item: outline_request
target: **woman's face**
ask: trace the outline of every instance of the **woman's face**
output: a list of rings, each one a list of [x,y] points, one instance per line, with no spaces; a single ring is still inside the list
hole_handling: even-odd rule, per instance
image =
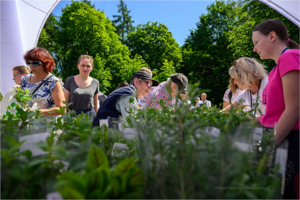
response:
[[[141,82],[136,79],[135,86],[136,86],[137,94],[138,97],[142,97],[147,96],[150,91],[152,87],[152,81],[150,80],[146,80],[140,79],[142,80]]]
[[[34,61],[30,60],[28,60],[28,61],[27,61],[26,60],[27,65],[30,69],[31,71],[34,75],[44,73],[46,73],[45,69],[42,63],[43,62],[38,61],[33,63],[41,62],[40,63],[42,64],[38,65],[39,64],[28,64],[28,62],[29,61],[31,63]]]
[[[253,52],[255,52],[259,55],[262,60],[266,59],[270,59],[271,57],[271,51],[273,47],[271,46],[272,44],[271,40],[273,36],[272,37],[273,32],[272,32],[267,36],[263,35],[262,33],[258,31],[254,31],[252,35],[252,40],[254,45]]]
[[[245,86],[242,82],[241,84],[241,80],[240,82],[237,78],[234,78],[234,85],[235,83],[238,87],[238,89],[243,90],[245,89]]]
[[[80,61],[80,62],[77,67],[78,67],[79,71],[80,74],[83,75],[89,75],[93,68],[91,63],[89,59],[85,58],[82,58]]]
[[[19,73],[17,70],[13,70],[13,79],[17,85],[20,85],[21,83],[21,79],[22,75],[20,74]]]

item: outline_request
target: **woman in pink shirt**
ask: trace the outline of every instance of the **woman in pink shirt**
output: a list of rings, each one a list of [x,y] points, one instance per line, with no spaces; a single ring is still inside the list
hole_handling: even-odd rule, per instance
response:
[[[256,26],[252,34],[252,38],[254,45],[253,51],[257,53],[262,60],[267,59],[271,59],[275,61],[276,65],[269,74],[268,84],[264,92],[263,96],[266,106],[266,111],[264,115],[262,115],[260,121],[263,126],[274,129],[277,122],[275,141],[275,147],[278,147],[286,138],[289,142],[288,154],[286,174],[285,189],[283,198],[297,198],[294,182],[294,176],[299,172],[299,56],[300,54],[299,45],[288,37],[287,29],[280,20],[269,19]]]

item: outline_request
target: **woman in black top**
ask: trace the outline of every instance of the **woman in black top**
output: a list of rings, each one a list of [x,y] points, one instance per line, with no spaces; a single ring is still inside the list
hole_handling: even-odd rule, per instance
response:
[[[66,103],[72,102],[68,109],[74,110],[77,115],[81,113],[85,113],[89,116],[95,115],[98,110],[98,104],[99,82],[95,79],[89,76],[89,75],[93,68],[93,59],[88,55],[81,55],[78,61],[77,67],[79,70],[79,74],[74,76],[68,77],[64,85],[65,88],[64,93],[66,99]]]

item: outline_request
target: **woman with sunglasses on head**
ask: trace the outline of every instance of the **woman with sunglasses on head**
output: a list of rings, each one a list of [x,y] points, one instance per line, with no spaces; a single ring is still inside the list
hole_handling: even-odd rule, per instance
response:
[[[275,61],[276,65],[269,73],[269,82],[264,95],[266,96],[266,112],[261,118],[261,123],[264,127],[275,128],[275,123],[277,123],[275,141],[275,147],[278,147],[286,138],[289,142],[288,149],[288,154],[285,185],[285,189],[283,197],[288,199],[297,198],[294,181],[294,177],[299,171],[299,68],[300,70],[299,64],[300,54],[299,45],[288,37],[287,29],[283,23],[278,20],[273,19],[269,19],[256,26],[252,34],[252,38],[254,46],[253,51],[257,53],[262,60],[267,59],[271,59]]]
[[[54,59],[47,50],[43,48],[38,47],[30,50],[24,55],[24,57],[26,64],[30,69],[32,73],[22,77],[21,80],[21,86],[23,90],[28,89],[33,95],[28,104],[29,107],[32,107],[35,102],[43,115],[48,116],[61,115],[53,110],[58,110],[60,106],[64,106],[63,102],[65,100],[62,88],[63,84],[61,79],[50,73],[55,68],[55,64]]]
[[[263,92],[268,82],[268,76],[264,65],[258,62],[256,59],[248,57],[241,57],[235,61],[229,71],[230,76],[234,79],[234,83],[245,90],[238,95],[230,105],[223,109],[223,111],[232,109],[232,105],[238,107],[246,106],[245,111],[249,111],[254,109],[253,113],[257,121],[259,121],[261,114],[259,113],[264,113],[265,109],[265,105],[263,99]],[[256,103],[259,106],[255,106]]]
[[[90,116],[96,115],[98,108],[99,82],[95,79],[89,76],[93,68],[93,58],[88,55],[81,55],[78,60],[77,67],[79,71],[79,74],[74,76],[68,77],[65,83],[65,88],[64,93],[67,103],[71,102],[72,103],[69,107],[69,109],[74,110],[77,115],[82,113],[87,114]]]
[[[230,103],[232,103],[235,99],[243,90],[238,84],[238,82],[235,82],[233,78],[231,76],[230,78],[228,88],[225,92],[223,98],[223,109],[227,107]]]

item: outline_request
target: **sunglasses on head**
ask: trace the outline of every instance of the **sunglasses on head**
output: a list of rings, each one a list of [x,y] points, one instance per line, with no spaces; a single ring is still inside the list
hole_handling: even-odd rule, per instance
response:
[[[239,59],[243,57],[246,58],[252,58],[249,56],[242,56],[240,57],[233,62],[232,66],[236,66],[238,62]],[[249,62],[254,63],[250,60],[248,60]],[[247,59],[245,60],[247,61]]]
[[[41,61],[35,61],[29,62],[31,61],[26,61],[26,64],[29,68],[31,64],[33,67],[37,67],[43,64]]]

